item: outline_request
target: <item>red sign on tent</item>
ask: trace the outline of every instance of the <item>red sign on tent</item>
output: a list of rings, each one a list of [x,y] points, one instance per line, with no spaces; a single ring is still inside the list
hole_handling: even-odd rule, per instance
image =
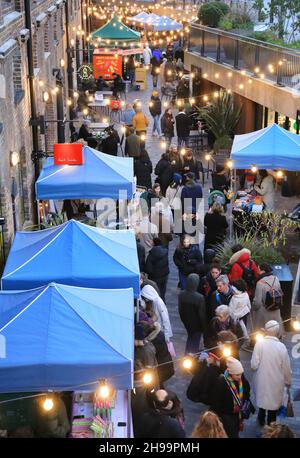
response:
[[[83,161],[82,144],[77,144],[73,143],[69,144],[66,143],[62,144],[54,144],[54,165],[82,165]]]
[[[122,75],[122,56],[120,55],[117,56],[113,55],[94,55],[93,58],[94,77],[97,79],[100,76],[107,80],[113,80],[113,73],[120,75]]]

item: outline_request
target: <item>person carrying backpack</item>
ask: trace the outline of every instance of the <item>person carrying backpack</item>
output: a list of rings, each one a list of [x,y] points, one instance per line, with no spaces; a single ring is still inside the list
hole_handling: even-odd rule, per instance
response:
[[[273,273],[270,265],[266,263],[260,263],[260,270],[261,274],[256,285],[255,293],[252,305],[253,315],[253,321],[254,329],[259,329],[263,327],[267,321],[274,320],[280,324],[280,335],[282,334],[283,330],[281,315],[280,311],[283,301],[283,294],[279,280]]]
[[[228,262],[231,267],[228,276],[230,283],[238,279],[242,279],[246,282],[250,298],[252,298],[254,294],[256,280],[259,278],[260,273],[258,268],[255,262],[251,258],[251,252],[246,248],[244,248],[239,244],[232,247],[233,254]]]

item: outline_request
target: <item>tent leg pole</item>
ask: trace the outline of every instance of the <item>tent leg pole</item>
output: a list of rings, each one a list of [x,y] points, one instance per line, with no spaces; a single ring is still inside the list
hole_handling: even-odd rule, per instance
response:
[[[127,390],[128,399],[127,406],[127,438],[131,438],[131,422],[132,418],[131,411],[131,389]]]
[[[38,228],[40,229],[40,221],[41,223],[40,218],[40,211],[39,204],[39,200],[37,200],[37,210],[38,222],[37,220],[38,224]]]

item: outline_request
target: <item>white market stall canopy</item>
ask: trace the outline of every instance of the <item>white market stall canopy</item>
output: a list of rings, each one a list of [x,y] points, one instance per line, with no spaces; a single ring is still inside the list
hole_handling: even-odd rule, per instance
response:
[[[300,136],[290,132],[280,127],[276,123],[272,125],[260,130],[241,135],[235,135],[231,152],[231,157],[234,169],[246,169],[250,168],[254,165],[261,169],[282,169],[288,171],[300,171]]]

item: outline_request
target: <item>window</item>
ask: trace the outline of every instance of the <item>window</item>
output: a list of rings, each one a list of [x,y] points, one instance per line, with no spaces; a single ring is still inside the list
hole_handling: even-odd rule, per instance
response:
[[[14,53],[12,60],[13,70],[13,83],[14,99],[14,103],[16,104],[20,103],[24,96],[24,92],[22,84],[22,70],[21,55],[20,50],[18,47]]]

